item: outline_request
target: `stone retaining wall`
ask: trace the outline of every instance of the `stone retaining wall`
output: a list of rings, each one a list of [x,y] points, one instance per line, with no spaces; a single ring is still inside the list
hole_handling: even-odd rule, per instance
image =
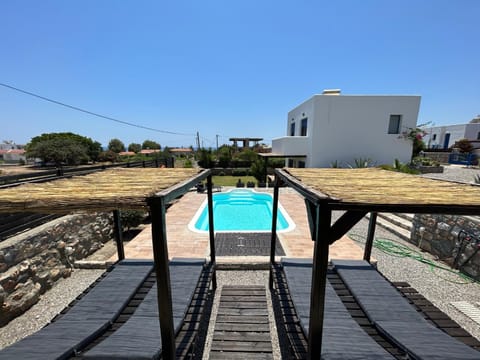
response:
[[[470,260],[468,260],[474,253],[477,248],[480,244],[476,244],[476,239],[480,239],[480,219],[475,217],[448,215],[431,214],[416,214],[413,220],[413,224],[410,241],[422,249],[436,256],[451,266],[465,263],[459,270],[477,280],[480,280],[480,251],[475,254]],[[472,235],[472,238],[462,244],[459,240],[458,235],[462,230]]]
[[[0,243],[0,327],[15,317],[21,314],[37,302],[40,295],[50,288],[60,278],[70,276],[74,261],[85,258],[100,248],[113,237],[112,217],[110,213],[99,213],[95,214],[80,214],[65,216],[31,230],[8,239]]]
[[[424,153],[425,157],[431,158],[433,160],[438,162],[442,164],[448,164],[449,162],[449,158],[450,152],[429,152],[427,149]]]

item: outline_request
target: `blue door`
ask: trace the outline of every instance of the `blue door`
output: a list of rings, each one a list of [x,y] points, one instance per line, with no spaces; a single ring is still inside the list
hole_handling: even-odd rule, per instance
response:
[[[445,135],[443,148],[445,149],[449,149],[448,148],[450,137],[450,133],[446,133]]]

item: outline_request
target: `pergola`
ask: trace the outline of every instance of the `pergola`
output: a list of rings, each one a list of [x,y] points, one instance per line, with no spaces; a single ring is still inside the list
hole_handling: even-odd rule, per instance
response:
[[[305,198],[310,222],[312,238],[315,242],[313,260],[308,341],[308,359],[320,358],[322,341],[326,281],[327,277],[329,246],[345,234],[368,213],[372,213],[364,255],[364,260],[369,260],[373,241],[376,212],[431,213],[466,215],[480,215],[480,187],[467,184],[459,184],[377,169],[289,169],[275,170],[276,177],[274,195],[270,262],[272,270],[275,260],[276,222],[278,208],[279,186],[284,183],[292,187]],[[331,224],[332,210],[344,210],[345,212],[335,223]],[[273,277],[270,273],[270,287],[273,288]]]
[[[214,239],[211,170],[185,169],[140,168],[142,169],[117,168],[87,175],[58,180],[45,183],[27,184],[0,190],[0,213],[29,212],[66,214],[81,212],[114,211],[116,233],[120,231],[118,221],[118,209],[142,209],[150,211],[152,222],[152,241],[158,292],[159,321],[162,340],[162,356],[166,359],[175,359],[175,339],[169,269],[169,263],[166,232],[166,205],[173,200],[187,191],[200,181],[207,178],[210,245],[210,259],[215,270],[215,250]],[[119,259],[123,258],[123,246],[117,234],[117,242]],[[215,271],[213,269],[212,286],[216,287]]]

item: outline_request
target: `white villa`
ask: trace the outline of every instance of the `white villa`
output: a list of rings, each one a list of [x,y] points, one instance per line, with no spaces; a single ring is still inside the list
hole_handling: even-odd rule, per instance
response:
[[[412,150],[412,142],[403,137],[402,133],[416,127],[420,103],[420,96],[392,95],[341,95],[339,90],[326,90],[320,95],[315,95],[289,112],[286,129],[287,136],[272,140],[272,156],[286,156],[286,166],[293,167],[329,167],[335,162],[342,166],[355,163],[355,159],[370,159],[377,164],[392,164],[395,158],[403,162],[410,162]]]
[[[467,139],[471,141],[475,141],[480,140],[480,123],[469,123],[467,124],[462,124],[443,126],[431,127],[425,130],[427,134],[423,139],[428,148],[446,149],[455,144],[455,142],[461,139]],[[477,118],[471,121],[479,119]]]

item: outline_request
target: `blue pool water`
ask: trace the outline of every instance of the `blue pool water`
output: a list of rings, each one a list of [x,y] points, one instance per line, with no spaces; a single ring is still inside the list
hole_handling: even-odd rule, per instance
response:
[[[250,190],[242,189],[221,193],[217,193],[213,195],[214,226],[215,231],[271,231],[272,217],[273,199],[271,195],[266,193],[258,193]],[[209,231],[208,216],[208,208],[204,202],[201,212],[194,219],[194,229],[198,231]],[[285,230],[292,226],[291,220],[284,213],[280,207],[277,218],[277,231]]]

